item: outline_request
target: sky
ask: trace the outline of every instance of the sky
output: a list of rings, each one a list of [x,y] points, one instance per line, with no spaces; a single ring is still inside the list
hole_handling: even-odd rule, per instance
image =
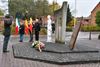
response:
[[[96,5],[100,2],[100,0],[54,0],[57,1],[57,3],[59,3],[60,5],[62,5],[63,1],[68,1],[68,4],[69,4],[73,16],[80,17],[83,16],[83,17],[88,17],[91,13],[92,10],[93,10]],[[53,0],[48,0],[49,1],[49,3],[52,3]],[[75,1],[76,1],[76,10],[75,10]],[[6,3],[3,3],[3,6],[6,5]],[[0,6],[2,6],[1,2],[0,2]],[[7,7],[5,7],[7,9]],[[1,0],[0,0],[1,1]]]
[[[91,13],[91,12],[94,8],[100,1],[100,0],[58,0],[54,0],[58,2],[56,3],[59,3],[61,6],[63,2],[64,1],[68,1],[68,3],[70,7],[71,11],[73,15],[79,17],[83,16],[84,17],[88,17]],[[47,0],[51,3],[52,3],[53,0]],[[75,8],[75,1],[76,1],[76,11]]]

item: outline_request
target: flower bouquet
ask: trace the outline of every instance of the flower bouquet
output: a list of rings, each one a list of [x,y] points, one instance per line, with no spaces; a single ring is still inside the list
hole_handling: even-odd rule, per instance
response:
[[[41,52],[42,52],[42,49],[45,48],[45,44],[39,41],[35,41],[32,43],[32,47],[36,48],[37,49]]]

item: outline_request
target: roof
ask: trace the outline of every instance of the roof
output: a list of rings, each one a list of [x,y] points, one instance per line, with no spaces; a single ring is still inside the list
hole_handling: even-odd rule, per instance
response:
[[[98,5],[100,5],[100,1],[91,12],[91,13],[95,10]]]

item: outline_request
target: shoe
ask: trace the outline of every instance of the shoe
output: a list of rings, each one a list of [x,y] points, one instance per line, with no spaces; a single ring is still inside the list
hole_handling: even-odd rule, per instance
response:
[[[8,53],[10,51],[3,51],[3,53]]]
[[[21,39],[19,42],[23,42]]]

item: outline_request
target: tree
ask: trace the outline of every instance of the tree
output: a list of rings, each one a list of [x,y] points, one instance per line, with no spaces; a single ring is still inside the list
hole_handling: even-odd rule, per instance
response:
[[[46,15],[50,14],[50,10],[48,1],[47,0],[43,0],[43,15],[48,16]]]
[[[31,16],[38,16],[36,17],[41,16],[42,16],[50,14],[50,10],[48,0],[23,0],[25,1],[21,0],[10,0],[9,3],[9,13],[14,16],[15,16],[16,13],[19,12],[23,14],[25,14],[26,11],[28,11],[28,14]]]
[[[0,16],[5,14],[3,12],[0,8]]]
[[[70,11],[69,5],[68,4],[67,13],[67,23],[65,24],[68,24],[72,19],[72,15]]]
[[[99,10],[96,14],[96,23],[99,27],[100,25],[100,12]],[[100,39],[100,35],[99,33],[98,39]]]
[[[73,27],[75,22],[76,25],[76,18],[72,17],[72,19],[68,24],[67,22],[67,26]]]
[[[21,0],[10,0],[9,3],[9,12],[12,16],[16,16],[14,15],[18,12],[25,14],[24,13],[28,10],[31,15],[34,14],[33,10],[34,12],[34,0],[23,0],[25,1]],[[31,14],[31,13],[32,13],[33,14]]]
[[[60,5],[56,2],[53,1],[53,3],[49,5],[50,10],[51,14],[55,13],[53,12],[60,8]]]
[[[35,3],[35,11],[37,16],[44,16],[50,14],[50,10],[48,1],[46,0],[37,0]]]
[[[100,12],[99,10],[96,14],[96,23],[99,27],[100,25]]]

